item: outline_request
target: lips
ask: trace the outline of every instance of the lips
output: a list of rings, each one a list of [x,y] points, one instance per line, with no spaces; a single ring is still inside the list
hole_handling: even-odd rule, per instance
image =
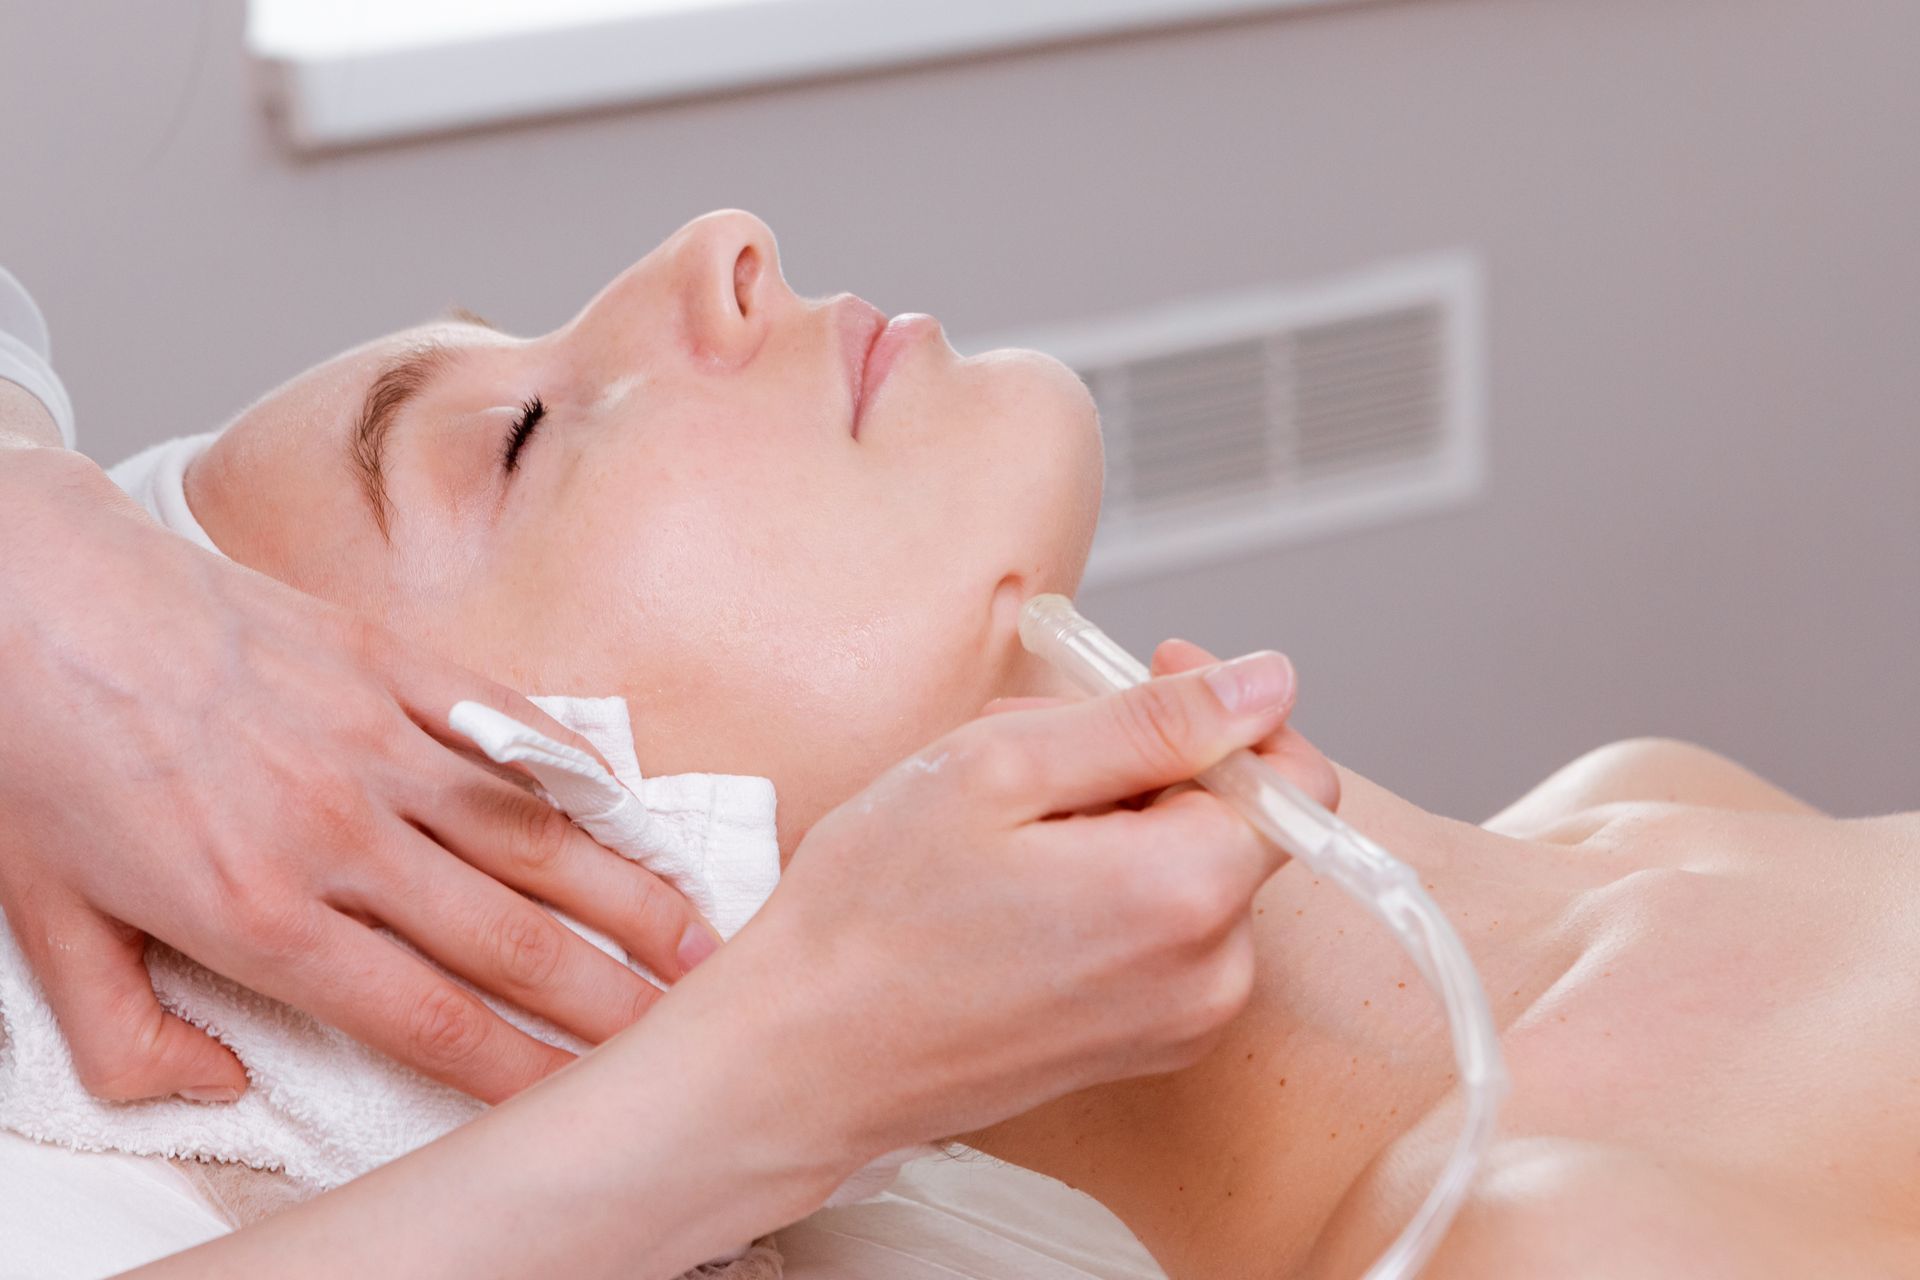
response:
[[[848,295],[841,301],[839,319],[848,371],[851,412],[850,434],[857,440],[867,411],[903,355],[913,346],[940,332],[937,320],[923,313],[906,313],[888,320],[881,311],[856,296]]]

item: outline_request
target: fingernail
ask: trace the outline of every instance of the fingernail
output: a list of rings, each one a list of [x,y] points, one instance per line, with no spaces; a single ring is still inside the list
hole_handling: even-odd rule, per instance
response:
[[[229,1086],[204,1086],[179,1090],[179,1096],[191,1102],[214,1104],[225,1104],[237,1101],[242,1091]]]
[[[677,953],[685,971],[690,971],[719,948],[719,939],[704,926],[696,923],[688,926],[678,944]]]
[[[1291,662],[1282,654],[1268,650],[1246,655],[1215,667],[1205,673],[1204,679],[1229,712],[1238,715],[1264,711],[1282,705],[1293,695],[1295,675]]]

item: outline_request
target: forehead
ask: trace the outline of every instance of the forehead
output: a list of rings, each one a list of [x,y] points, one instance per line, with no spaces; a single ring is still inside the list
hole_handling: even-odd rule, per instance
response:
[[[437,345],[452,353],[513,341],[489,327],[463,321],[434,321],[386,335],[337,354],[287,381],[244,410],[235,421],[236,426],[257,418],[277,419],[301,426],[306,434],[337,446],[343,443],[362,412],[369,392],[384,371],[424,348]]]

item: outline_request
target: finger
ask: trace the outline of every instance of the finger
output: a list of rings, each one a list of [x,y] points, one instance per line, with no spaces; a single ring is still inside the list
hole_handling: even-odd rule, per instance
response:
[[[438,742],[457,751],[471,752],[474,744],[452,729],[447,721],[454,704],[471,700],[503,713],[563,743],[583,751],[605,766],[607,761],[585,737],[565,727],[521,694],[485,677],[429,655],[383,629],[370,625],[362,635],[361,645],[366,662],[384,675],[395,698],[419,727]]]
[[[1197,789],[1168,792],[1142,810],[1119,810],[1086,820],[1079,836],[1107,857],[1142,860],[1157,869],[1154,898],[1170,910],[1188,910],[1197,936],[1208,937],[1242,919],[1260,885],[1286,861],[1286,855],[1270,846],[1237,812],[1209,793]]]
[[[606,934],[665,981],[676,981],[718,947],[721,936],[677,889],[636,862],[602,846],[551,805],[508,784],[492,780],[456,778],[432,797],[431,811],[408,816],[449,852],[496,880],[550,904]]]
[[[1288,724],[1255,746],[1255,752],[1298,785],[1319,803],[1330,810],[1337,810],[1341,794],[1338,772],[1323,753]],[[1218,660],[1207,649],[1184,640],[1168,639],[1155,651],[1152,669],[1157,674],[1170,674],[1202,667]]]
[[[1256,745],[1256,754],[1290,780],[1316,802],[1331,812],[1337,811],[1342,796],[1338,771],[1323,753],[1298,731],[1289,727]]]
[[[552,913],[409,830],[398,839],[413,847],[400,850],[395,878],[369,894],[357,894],[339,904],[374,915],[413,946],[484,991],[537,1015],[595,1044],[628,1027],[658,999],[659,989],[561,923]]]
[[[995,698],[983,705],[980,716],[989,716],[1014,711],[1029,710],[1059,705],[1071,700],[1061,697],[1037,696],[1011,696]]]
[[[1202,670],[1155,678],[1118,693],[974,722],[978,760],[987,773],[980,784],[1019,820],[1113,802],[1189,779],[1236,748],[1249,746],[1278,728],[1291,705],[1295,678],[1285,656],[1268,651]]]
[[[338,912],[324,911],[292,966],[241,979],[258,990],[304,1010],[355,1039],[424,1074],[489,1103],[499,1103],[573,1060],[573,1054],[530,1037],[507,1023],[478,998],[396,944]]]
[[[160,1006],[144,959],[146,936],[75,901],[18,936],[71,1050],[76,1071],[90,1095],[109,1101],[130,1101],[179,1095],[193,1101],[226,1102],[236,1100],[249,1086],[245,1069],[233,1054],[207,1034]]]

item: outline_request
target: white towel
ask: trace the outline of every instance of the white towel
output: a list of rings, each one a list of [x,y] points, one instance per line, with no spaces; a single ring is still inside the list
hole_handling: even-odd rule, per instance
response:
[[[184,492],[184,473],[192,461],[219,437],[218,431],[164,441],[126,459],[109,470],[109,477],[163,526],[205,550],[224,556],[188,507]]]
[[[401,1155],[479,1114],[483,1104],[424,1077],[287,1006],[212,973],[163,945],[149,945],[149,967],[162,1004],[222,1039],[247,1066],[252,1086],[236,1104],[206,1105],[170,1100],[121,1105],[96,1101],[82,1088],[54,1018],[9,930],[0,930],[0,1128],[79,1149],[215,1159],[280,1170],[313,1189],[329,1189]],[[479,745],[506,760],[543,752],[552,757],[529,765],[552,793],[591,802],[581,811],[597,836],[680,887],[728,937],[750,917],[778,881],[773,785],[766,778],[720,775],[638,776],[622,699],[540,699],[555,718],[574,718],[578,730],[627,775],[621,782],[586,756],[476,704],[461,704],[453,722],[478,726]],[[586,1046],[541,1019],[488,998],[507,1020],[542,1039],[578,1051]],[[565,922],[607,953],[632,963],[614,942],[572,921]]]

